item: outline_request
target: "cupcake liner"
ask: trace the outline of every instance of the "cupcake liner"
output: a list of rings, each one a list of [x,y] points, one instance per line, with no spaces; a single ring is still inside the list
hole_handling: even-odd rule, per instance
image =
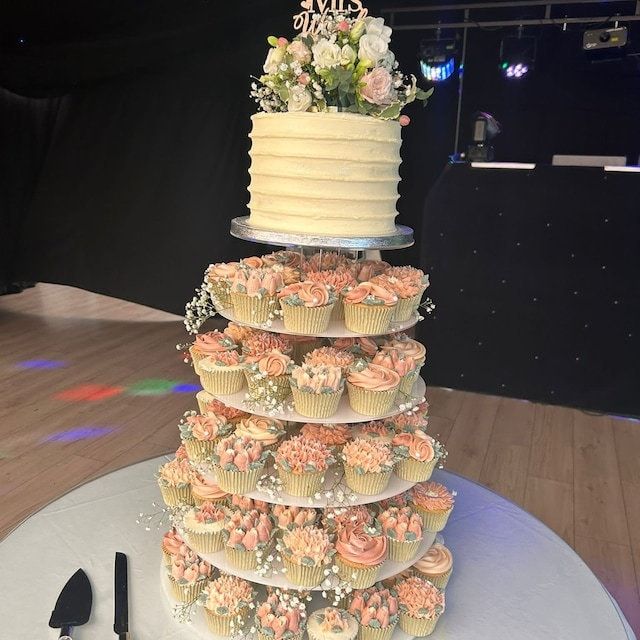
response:
[[[245,384],[244,369],[241,367],[226,367],[222,368],[218,368],[214,371],[210,371],[200,368],[200,380],[202,385],[207,392],[216,395],[229,395],[241,391]]]
[[[215,498],[213,499],[199,496],[194,492],[192,487],[192,494],[195,506],[200,506],[206,502],[208,502],[218,506],[226,505],[227,501],[227,497]]]
[[[414,482],[423,482],[429,480],[439,460],[436,456],[433,460],[428,462],[422,461],[418,461],[410,457],[398,463],[394,470],[396,475],[401,479]]]
[[[171,574],[167,574],[170,582],[172,594],[177,601],[184,603],[193,603],[198,597],[208,583],[208,580],[199,580],[192,584],[186,585],[181,585],[175,580]]]
[[[203,441],[194,438],[181,441],[185,448],[190,461],[198,463],[209,458],[213,455],[217,441],[215,440]]]
[[[427,580],[439,589],[444,590],[448,583],[452,573],[452,567],[444,573],[440,574],[429,574],[418,570],[414,568],[415,574]]]
[[[440,616],[439,615],[432,619],[422,618],[416,618],[408,615],[400,610],[399,621],[399,627],[406,633],[415,637],[422,637],[430,635],[434,630]]]
[[[225,545],[224,550],[226,559],[236,568],[246,570],[253,570],[257,569],[258,565],[257,557],[255,551],[248,551],[236,549]]]
[[[344,305],[342,298],[338,297],[332,311],[331,316],[331,320],[344,321],[345,316]]]
[[[214,399],[208,392],[202,390],[196,393],[196,398],[200,414],[203,415],[207,412],[207,403]]]
[[[255,400],[265,400],[269,402],[274,399],[277,403],[282,402],[291,394],[290,375],[276,376],[269,376],[265,378],[256,378],[255,374],[245,371],[245,374],[248,385],[250,397]]]
[[[209,281],[210,298],[214,306],[217,311],[223,311],[226,309],[230,309],[233,305],[230,293],[230,283],[218,280]]]
[[[351,331],[358,333],[371,335],[380,334],[384,334],[388,329],[394,313],[395,306],[357,304],[351,304],[344,302],[345,323],[345,327]]]
[[[411,396],[412,394],[413,388],[419,376],[420,371],[417,367],[415,370],[404,376],[401,379],[398,395],[398,399],[403,402],[402,396]]]
[[[205,533],[201,532],[195,532],[184,529],[185,540],[192,549],[199,553],[213,553],[223,550],[225,542],[222,530],[215,532],[209,532]]]
[[[217,483],[222,490],[232,494],[244,494],[249,493],[255,490],[258,480],[264,469],[264,463],[258,468],[249,470],[244,472],[225,470],[218,465],[214,465]]]
[[[356,472],[354,468],[344,463],[345,478],[347,486],[357,493],[368,495],[374,495],[380,493],[385,490],[389,482],[392,472],[390,471],[382,473],[366,473],[360,474]]]
[[[319,585],[324,579],[324,565],[313,567],[296,564],[290,560],[287,556],[283,554],[283,563],[286,570],[286,579],[295,585],[309,588]]]
[[[202,354],[195,349],[193,345],[189,347],[189,351],[192,361],[195,373],[200,376],[201,375],[200,370],[198,365],[200,361],[207,357],[207,354]]]
[[[438,532],[444,529],[451,513],[452,509],[445,511],[429,511],[414,503],[415,510],[421,516],[423,523],[423,528],[428,531],[433,532]]]
[[[184,487],[177,487],[165,486],[159,483],[161,493],[163,500],[168,507],[177,507],[185,505],[194,505],[190,484]]]
[[[350,405],[352,409],[356,412],[366,416],[375,417],[383,416],[391,411],[395,404],[398,387],[393,388],[385,391],[373,391],[364,389],[347,382],[347,387]]]
[[[394,311],[392,322],[404,322],[409,320],[414,312],[418,309],[424,290],[419,293],[409,298],[401,299],[400,297]]]
[[[281,304],[283,315],[284,328],[290,332],[308,335],[316,335],[327,330],[334,305],[334,303],[318,307],[309,307],[284,304]]]
[[[295,387],[291,387],[295,410],[300,414],[306,417],[322,419],[333,416],[337,411],[343,392],[343,388],[333,393],[322,393],[318,394],[306,392]]]
[[[325,473],[324,471],[316,472],[306,472],[302,474],[295,474],[285,469],[278,465],[278,477],[282,480],[284,491],[290,495],[302,497],[309,497],[319,492],[323,484],[323,480]]]
[[[274,636],[266,634],[259,630],[258,630],[257,634],[258,638],[258,640],[274,640]],[[295,635],[290,637],[289,640],[302,640],[303,634],[304,633],[299,633],[301,634]]]
[[[235,320],[239,322],[243,322],[253,324],[262,324],[270,320],[269,316],[279,309],[277,296],[273,296],[265,295],[261,297],[253,296],[249,296],[246,294],[232,291],[230,294],[234,312]]]
[[[162,561],[164,566],[168,566],[171,565],[172,561],[172,555],[166,551],[165,547],[163,542],[161,542],[162,557]]]
[[[388,538],[389,559],[395,562],[407,562],[415,558],[419,550],[423,538],[413,541],[399,541],[389,537]]]
[[[248,615],[248,609],[245,607],[232,614],[225,615],[221,615],[211,611],[205,607],[204,608],[207,624],[209,629],[214,635],[228,637],[239,635],[239,633],[245,626]],[[237,619],[238,615],[243,619],[240,623]]]
[[[376,628],[359,625],[358,636],[358,640],[390,640],[396,627],[396,623],[394,623],[385,628]]]
[[[345,560],[337,554],[335,562],[338,567],[338,576],[343,580],[347,582],[355,589],[364,589],[374,585],[376,581],[380,569],[384,563],[372,566],[358,565],[349,562]]]

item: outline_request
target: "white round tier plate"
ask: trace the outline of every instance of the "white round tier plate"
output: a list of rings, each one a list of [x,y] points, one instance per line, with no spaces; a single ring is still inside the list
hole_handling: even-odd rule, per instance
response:
[[[306,417],[293,410],[287,409],[281,412],[270,412],[246,403],[247,388],[232,395],[219,395],[211,394],[218,400],[230,407],[259,415],[287,421],[307,423],[328,424],[354,423],[365,422],[376,419],[381,419],[397,415],[403,411],[396,404],[392,410],[379,417],[366,416],[355,412],[350,406],[346,389],[341,399],[337,412],[329,418],[322,419]],[[419,377],[413,388],[412,396],[417,402],[423,398],[426,391],[426,385],[423,379]]]
[[[316,337],[338,338],[353,337],[363,337],[379,335],[385,335],[404,331],[416,325],[419,320],[419,314],[415,312],[409,320],[402,322],[393,322],[385,332],[378,334],[365,334],[353,332],[345,328],[343,320],[331,320],[326,331],[312,335]],[[283,319],[277,319],[272,321],[270,325],[244,322],[240,324],[276,333],[282,333],[292,335],[310,335],[308,334],[302,334],[285,329]],[[227,309],[217,312],[229,321],[236,321],[234,313],[232,309]]]
[[[397,224],[395,233],[383,236],[361,237],[347,237],[276,232],[257,228],[250,225],[248,216],[235,218],[231,222],[230,232],[232,236],[245,240],[278,246],[292,247],[297,246],[313,247],[333,249],[372,250],[392,250],[410,247],[414,244],[413,229]]]

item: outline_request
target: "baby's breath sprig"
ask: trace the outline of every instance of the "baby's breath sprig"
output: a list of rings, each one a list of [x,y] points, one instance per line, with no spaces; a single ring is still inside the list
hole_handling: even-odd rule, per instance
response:
[[[172,615],[176,621],[182,624],[187,624],[191,622],[193,617],[195,607],[197,606],[197,600],[187,603],[181,603],[175,604],[172,610]]]
[[[197,334],[201,326],[209,319],[215,316],[217,312],[211,294],[209,283],[205,280],[199,287],[195,289],[195,294],[191,301],[186,304],[184,324],[189,334]]]
[[[151,531],[151,529],[159,530],[168,527],[172,523],[173,517],[173,510],[163,505],[153,502],[152,507],[156,510],[151,513],[140,512],[135,522],[139,525],[144,527],[145,531]]]

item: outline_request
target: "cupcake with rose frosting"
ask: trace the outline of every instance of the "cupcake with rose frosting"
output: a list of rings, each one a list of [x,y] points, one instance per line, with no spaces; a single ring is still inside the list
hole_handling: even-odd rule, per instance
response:
[[[239,262],[231,262],[229,263],[218,263],[210,265],[206,273],[207,290],[209,291],[212,302],[217,311],[221,311],[231,308],[232,304],[230,293],[231,283],[239,267]]]
[[[388,484],[396,461],[392,450],[390,446],[380,441],[357,438],[344,446],[342,454],[346,483],[353,491],[366,495],[375,495],[384,491]]]
[[[374,440],[389,444],[391,443],[395,433],[386,423],[380,420],[376,420],[357,424],[353,431],[353,437],[368,440]]]
[[[424,284],[420,281],[410,277],[399,277],[395,275],[390,275],[388,271],[387,273],[372,278],[373,282],[393,292],[398,298],[398,303],[396,307],[392,321],[397,322],[405,322],[409,320],[418,308],[423,294],[426,288]]]
[[[217,636],[228,637],[240,635],[244,630],[256,593],[248,581],[232,575],[222,574],[206,586],[199,598],[199,603],[203,606],[208,626],[211,632]]]
[[[276,592],[271,591],[265,601],[258,606],[254,620],[259,640],[301,640],[306,626],[306,612],[304,602],[298,595],[280,591]]]
[[[294,496],[312,496],[318,492],[322,486],[325,474],[329,467],[335,463],[331,450],[321,442],[299,435],[284,441],[278,448],[275,455],[275,459],[278,475],[283,484],[284,491]]]
[[[224,549],[227,560],[237,568],[248,570],[256,569],[258,565],[258,554],[262,555],[272,546],[273,522],[269,515],[256,510],[246,511],[237,510],[230,514],[225,524],[226,534],[226,540]]]
[[[421,558],[416,561],[412,568],[417,575],[429,581],[438,588],[444,590],[449,582],[453,567],[453,556],[450,550],[442,543],[436,542],[429,549]]]
[[[400,375],[394,371],[382,366],[360,360],[352,367],[347,375],[347,389],[351,408],[358,413],[374,417],[380,417],[391,411],[394,406],[400,383]]]
[[[290,377],[294,364],[291,358],[277,349],[263,354],[245,368],[245,373],[249,388],[250,398],[266,408],[277,408],[291,394]]]
[[[321,365],[315,366],[303,364],[293,368],[291,378],[291,386],[295,408],[298,413],[306,417],[321,419],[330,417],[336,413],[344,388],[344,380],[340,367]]]
[[[335,452],[340,452],[345,444],[352,438],[352,433],[350,428],[345,424],[335,423],[337,424],[331,424],[305,423],[301,430],[301,434],[307,438],[317,440],[325,445]]]
[[[307,632],[310,640],[354,640],[358,632],[358,623],[354,616],[344,610],[333,607],[328,607],[314,611],[308,618]]]
[[[412,357],[405,355],[402,351],[394,350],[389,350],[385,351],[379,351],[372,360],[372,363],[385,367],[396,372],[400,376],[399,397],[406,397],[411,396],[413,388],[420,371]]]
[[[341,351],[346,351],[352,353],[358,359],[362,359],[371,360],[375,355],[379,349],[377,342],[372,337],[352,337],[336,338],[331,341],[331,346]]]
[[[423,525],[425,530],[433,532],[439,532],[445,527],[454,505],[454,494],[443,485],[435,482],[424,482],[414,486],[410,491],[410,499],[412,504],[423,520]]]
[[[418,576],[412,576],[400,581],[396,586],[400,612],[399,624],[401,629],[410,636],[423,637],[432,634],[439,618],[445,609],[445,594],[430,582]]]
[[[382,533],[379,523],[375,520],[367,523],[359,521],[353,522],[347,522],[337,530],[335,543],[336,551],[336,562],[339,577],[350,584],[352,588],[359,589],[370,587],[376,582],[381,568],[388,555],[388,544],[386,536]]]
[[[390,640],[399,618],[399,605],[398,600],[393,591],[378,585],[367,589],[355,591],[348,610],[357,620],[359,624],[359,631],[358,636],[359,640]]]
[[[241,391],[245,384],[244,373],[245,368],[244,357],[237,351],[227,351],[203,358],[198,365],[201,383],[205,390],[214,395],[229,395]]]
[[[210,564],[202,559],[194,552],[183,546],[182,549],[183,553],[173,556],[171,564],[168,568],[168,576],[173,596],[180,602],[187,603],[194,603],[206,585],[212,573],[212,568]]]
[[[436,466],[447,454],[445,447],[421,430],[399,433],[394,437],[392,444],[402,458],[396,468],[395,472],[401,479],[414,482],[423,482],[429,480]]]
[[[399,351],[406,357],[411,357],[415,362],[418,370],[423,366],[426,360],[426,347],[422,344],[403,333],[398,333],[389,337],[382,342],[380,349],[383,351]]]
[[[257,510],[261,513],[269,514],[271,510],[271,505],[267,502],[250,498],[246,496],[234,495],[230,497],[229,502],[231,508],[236,510],[245,511]]]
[[[245,417],[249,416],[250,414],[240,409],[237,409],[226,405],[204,390],[200,390],[196,395],[200,415],[212,415],[224,418],[233,425]]]
[[[236,425],[235,435],[250,438],[261,443],[264,450],[273,450],[277,445],[280,440],[286,433],[283,423],[281,421],[274,418],[252,415],[242,420]]]
[[[276,527],[281,530],[291,530],[295,528],[306,526],[311,526],[315,524],[317,520],[317,512],[312,508],[305,508],[297,506],[289,506],[282,504],[275,504],[270,511]]]
[[[193,477],[191,484],[191,491],[195,505],[199,506],[206,502],[214,503],[221,506],[225,504],[230,494],[222,489],[212,477],[195,471]]]
[[[229,336],[217,330],[201,334],[197,334],[193,343],[189,349],[195,372],[201,376],[199,365],[202,360],[210,356],[215,356],[221,353],[237,350],[238,346]]]
[[[397,296],[382,286],[369,282],[363,282],[342,294],[342,300],[345,312],[345,327],[351,331],[370,335],[383,334],[388,330],[397,304]]]
[[[253,324],[264,324],[273,318],[278,308],[277,301],[277,294],[284,286],[282,272],[273,267],[251,267],[244,264],[236,273],[231,283],[230,294],[235,317],[238,321]]]
[[[410,507],[389,507],[382,512],[378,518],[383,532],[387,537],[389,545],[389,556],[392,561],[401,562],[410,561],[418,552],[423,536],[422,518]]]
[[[165,533],[162,540],[161,545],[163,556],[163,563],[165,566],[171,564],[172,556],[177,555],[180,549],[185,543],[184,539],[174,526],[172,529]]]
[[[183,528],[187,543],[198,553],[212,553],[223,550],[224,544],[224,534],[227,515],[224,509],[211,502],[204,502],[200,506],[192,508],[185,513],[183,521]]]
[[[344,320],[344,307],[342,301],[342,294],[347,292],[349,288],[357,286],[357,282],[354,276],[352,269],[347,267],[340,267],[334,270],[308,271],[306,274],[306,279],[313,282],[330,286],[337,294],[333,310],[332,309],[331,319],[336,320]]]
[[[201,415],[191,411],[185,413],[179,424],[180,436],[183,444],[191,461],[198,463],[209,458],[213,453],[216,442],[221,438],[229,434],[233,427],[224,416],[218,416],[214,414]]]
[[[217,481],[221,488],[229,493],[245,494],[255,490],[259,478],[264,468],[268,453],[264,450],[261,443],[246,437],[233,435],[219,441],[216,447],[213,459]]]
[[[335,549],[327,533],[321,528],[314,526],[294,528],[285,532],[282,538],[280,547],[287,578],[291,582],[297,586],[308,587],[318,586],[324,579],[324,570],[332,565],[332,559],[335,553]]]
[[[191,467],[187,459],[180,459],[176,458],[160,466],[156,477],[164,501],[167,506],[172,508],[193,504],[193,498],[191,492],[191,482],[194,476],[194,472]]]
[[[344,375],[350,367],[355,363],[355,356],[351,352],[340,350],[334,347],[321,347],[307,354],[304,359],[304,363],[314,366],[324,365],[329,366],[335,366],[340,367]]]
[[[334,290],[330,285],[309,281],[299,282],[284,287],[278,294],[285,329],[290,332],[308,335],[316,335],[327,330],[336,299],[336,295]]]

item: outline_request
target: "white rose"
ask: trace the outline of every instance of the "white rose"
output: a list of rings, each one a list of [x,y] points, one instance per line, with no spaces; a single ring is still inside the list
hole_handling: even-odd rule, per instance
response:
[[[282,47],[274,47],[269,50],[265,63],[263,67],[265,74],[272,75],[277,73],[280,65],[283,61],[285,53],[285,49]]]
[[[287,52],[298,62],[303,65],[309,63],[311,60],[311,52],[307,46],[303,42],[298,40],[295,40],[287,46]]]
[[[288,104],[288,111],[293,112],[305,112],[312,106],[312,95],[303,85],[297,85],[292,87],[290,91],[287,106]]]
[[[350,64],[354,64],[357,56],[355,50],[351,46],[347,44],[342,47],[341,54],[341,65],[346,67]]]
[[[360,40],[358,57],[362,60],[369,60],[375,66],[378,62],[384,58],[388,51],[388,44],[381,36],[367,33]]]
[[[312,47],[314,66],[322,68],[332,68],[340,65],[341,59],[341,48],[336,44],[332,43],[325,39],[322,39]]]
[[[392,30],[390,27],[386,26],[383,18],[378,18],[369,17],[365,18],[366,32],[368,34],[381,36],[380,37],[389,45],[392,35]]]

